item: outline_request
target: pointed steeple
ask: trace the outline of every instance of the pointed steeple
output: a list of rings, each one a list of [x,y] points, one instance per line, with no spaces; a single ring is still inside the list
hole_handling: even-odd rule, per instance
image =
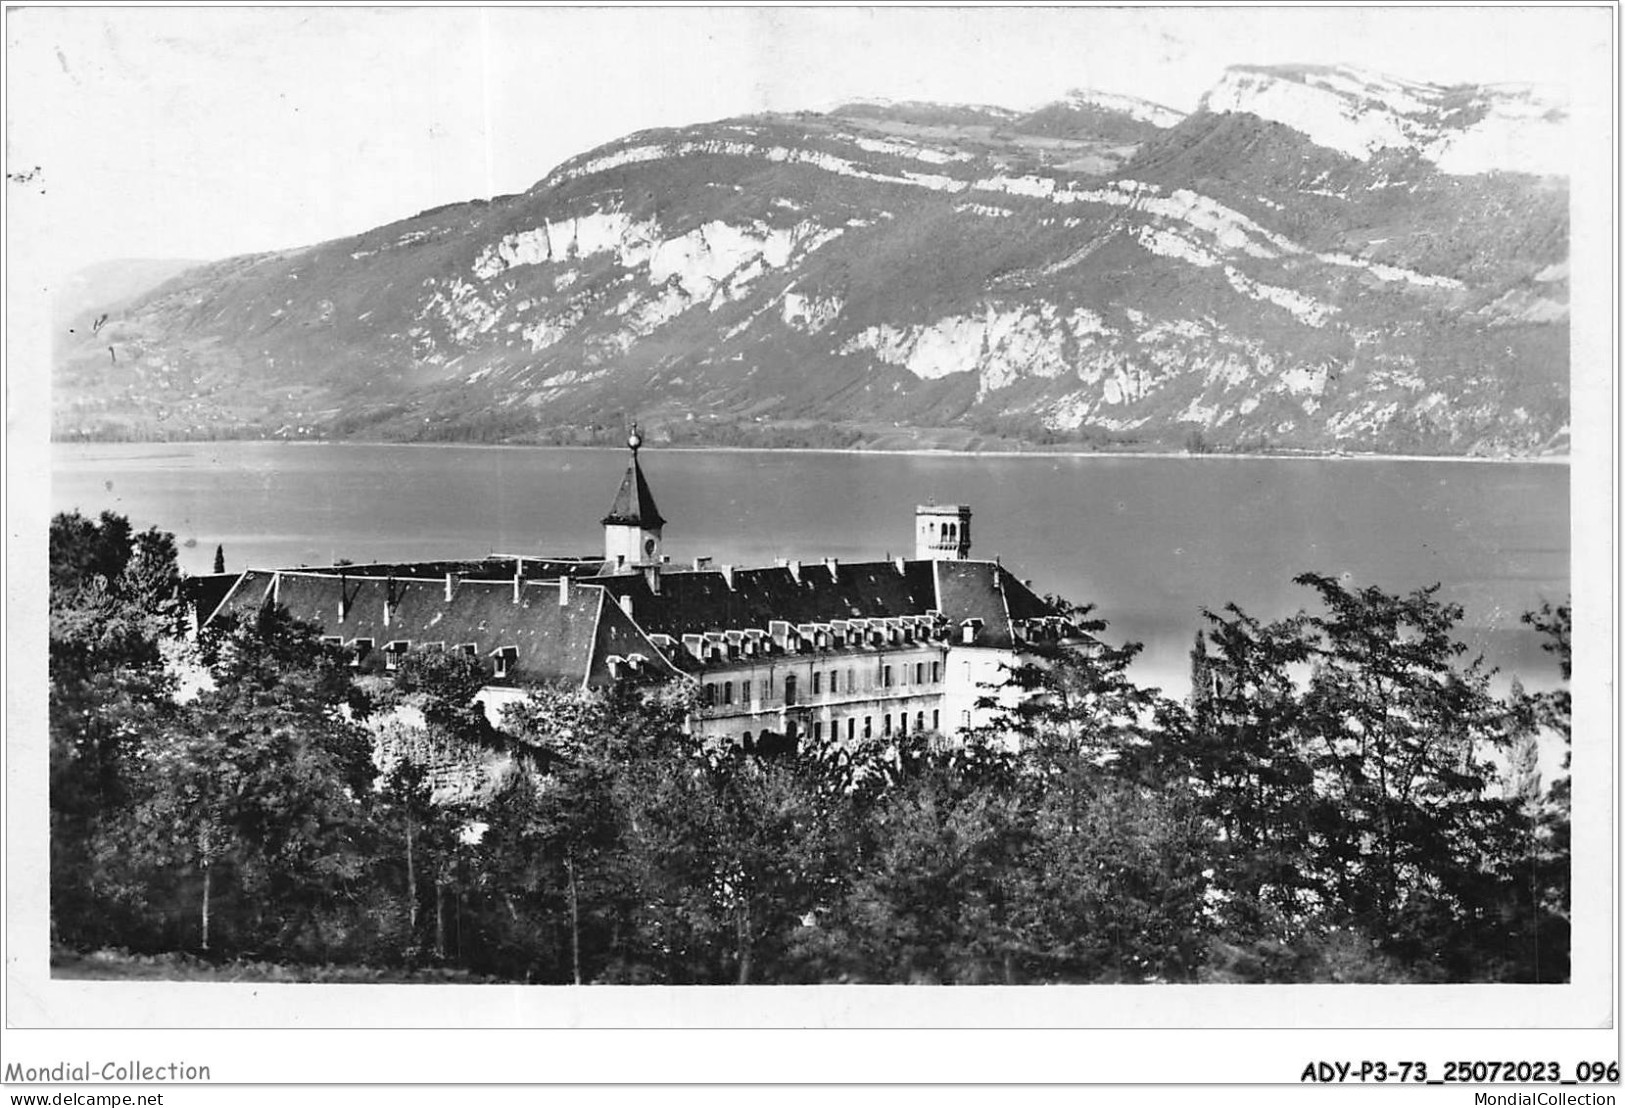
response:
[[[631,456],[625,476],[609,513],[601,522],[605,526],[629,526],[647,529],[660,529],[665,521],[660,515],[638,461],[638,452],[643,441],[634,422],[628,440]]]
[[[617,568],[640,564],[647,565],[659,563],[662,529],[665,521],[659,512],[638,461],[638,453],[642,440],[634,422],[628,440],[631,456],[626,473],[609,513],[602,521],[605,532],[605,561]]]

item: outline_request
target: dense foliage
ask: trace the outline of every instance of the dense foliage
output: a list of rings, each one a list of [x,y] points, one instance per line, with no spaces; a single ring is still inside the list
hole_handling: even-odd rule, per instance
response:
[[[1110,646],[1087,609],[1073,613],[1095,645],[1045,648],[1008,678],[1029,693],[994,726],[951,744],[921,733],[779,755],[705,742],[686,732],[683,690],[534,691],[494,729],[474,700],[481,678],[460,656],[415,655],[390,682],[355,678],[343,655],[277,608],[184,645],[173,539],[109,515],[56,517],[51,531],[51,912],[57,944],[300,964],[452,969],[508,980],[566,983],[1561,981],[1569,977],[1569,793],[1567,776],[1542,784],[1541,747],[1567,751],[1568,692],[1491,694],[1488,674],[1451,636],[1463,613],[1428,589],[1401,596],[1305,574],[1314,609],[1267,624],[1233,607],[1208,614],[1192,655],[1192,697],[1177,703],[1129,679],[1137,646]],[[1530,613],[1568,679],[1570,614],[1567,604]]]

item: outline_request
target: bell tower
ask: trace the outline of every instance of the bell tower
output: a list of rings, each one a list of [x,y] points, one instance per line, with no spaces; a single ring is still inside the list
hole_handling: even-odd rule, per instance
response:
[[[965,505],[919,505],[916,509],[916,560],[968,560],[970,551],[970,527],[971,509]]]
[[[660,515],[638,461],[642,438],[634,422],[627,439],[631,455],[626,473],[610,511],[602,520],[605,536],[605,559],[612,569],[638,565],[657,564],[661,561],[661,543],[664,520]]]

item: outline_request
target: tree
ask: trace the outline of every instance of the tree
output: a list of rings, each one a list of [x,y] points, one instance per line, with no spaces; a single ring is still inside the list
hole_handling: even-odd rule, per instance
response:
[[[1504,849],[1508,804],[1487,792],[1494,772],[1487,754],[1505,738],[1503,713],[1488,692],[1488,675],[1479,660],[1457,664],[1466,649],[1451,637],[1463,609],[1438,600],[1438,585],[1398,597],[1375,588],[1351,589],[1329,577],[1306,573],[1295,580],[1317,592],[1325,611],[1306,620],[1315,637],[1311,673],[1301,703],[1304,752],[1324,803],[1318,807],[1315,874],[1342,921],[1359,928],[1425,978],[1458,979],[1472,973],[1471,959],[1461,955],[1461,938],[1486,924],[1497,854]]]
[[[368,734],[339,710],[352,698],[347,660],[320,641],[318,629],[292,620],[283,609],[270,605],[225,634],[213,672],[215,685],[184,707],[150,747],[151,789],[138,807],[137,825],[168,832],[135,840],[131,848],[155,870],[170,869],[171,881],[182,882],[193,872],[200,883],[198,915],[201,929],[209,920],[211,947],[293,958],[328,957],[354,940],[340,902],[354,893],[365,868],[367,819],[374,775]]]
[[[1240,976],[1250,979],[1294,979],[1301,970],[1294,961],[1304,942],[1319,888],[1313,874],[1314,822],[1320,804],[1302,742],[1300,693],[1293,673],[1309,658],[1311,648],[1301,616],[1265,624],[1231,605],[1221,613],[1206,610],[1207,634],[1199,633],[1192,657],[1193,684],[1188,719],[1170,718],[1164,740],[1163,778],[1190,782],[1200,800],[1200,809],[1218,833],[1206,852],[1213,866],[1214,924],[1231,961],[1247,964]]]
[[[1544,982],[1570,979],[1569,943],[1571,931],[1571,789],[1568,773],[1571,751],[1571,697],[1567,687],[1529,694],[1516,679],[1507,702],[1514,744],[1508,775],[1509,794],[1518,818],[1519,842],[1508,854],[1505,868],[1506,888],[1503,905],[1507,935],[1502,976],[1512,980]],[[1556,658],[1561,679],[1566,683],[1572,674],[1570,605],[1544,602],[1539,610],[1525,614],[1522,621],[1543,633],[1543,648]],[[1542,745],[1561,743],[1561,775],[1543,789],[1539,761]]]
[[[223,545],[218,545],[214,557],[212,572],[217,575],[226,573],[226,566]]]
[[[668,696],[650,696],[623,684],[605,692],[539,689],[505,711],[504,730],[514,736],[528,774],[512,779],[492,812],[491,826],[482,842],[482,872],[491,882],[490,891],[510,906],[513,926],[553,937],[550,957],[526,969],[558,981],[635,980],[685,977],[672,968],[680,954],[671,943],[647,942],[647,916],[658,893],[639,884],[626,840],[631,831],[628,808],[651,783],[647,765],[669,757],[668,747],[684,748],[682,701]],[[516,911],[521,903],[529,908],[529,917],[521,922]]]
[[[54,516],[49,535],[49,696],[52,923],[58,939],[87,946],[123,936],[137,946],[148,937],[139,924],[140,901],[119,850],[117,825],[140,789],[144,742],[173,712],[174,679],[165,667],[161,646],[175,626],[177,572],[172,537],[151,529],[137,538],[125,518],[106,512],[95,522],[74,512]]]
[[[1129,668],[1142,649],[1142,644],[1130,642],[1114,647],[1099,637],[1108,625],[1093,615],[1093,605],[1077,606],[1051,596],[1046,603],[1063,613],[1070,634],[1064,639],[1028,643],[1021,661],[1007,672],[1006,685],[1018,692],[1013,704],[996,714],[982,736],[992,743],[1013,736],[1025,750],[1041,747],[1067,762],[1078,756],[1119,763],[1128,773],[1145,762],[1155,741],[1154,719],[1169,706],[1158,690],[1139,687],[1128,675]],[[999,708],[997,695],[982,698],[982,708]]]
[[[1204,961],[1211,923],[1207,915],[1212,826],[1202,815],[1192,791],[1176,786],[1153,786],[1109,774],[1079,760],[1067,773],[1028,779],[1024,806],[1029,814],[1023,849],[1008,877],[1014,887],[1011,932],[1014,962],[1021,980],[1055,982],[1193,981]]]
[[[896,738],[893,749],[873,752],[880,763],[861,774],[865,786],[855,794],[855,837],[843,864],[848,873],[843,893],[816,915],[817,931],[800,937],[802,951],[822,979],[902,983],[1012,983],[1012,872],[1026,833],[1015,784],[1016,757],[984,736],[971,733],[957,749],[942,746],[917,733]]]

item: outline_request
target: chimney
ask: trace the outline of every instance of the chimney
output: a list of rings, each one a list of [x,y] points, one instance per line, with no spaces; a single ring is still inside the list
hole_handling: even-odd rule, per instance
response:
[[[632,594],[624,594],[619,597],[619,603],[625,615],[629,618],[633,617],[634,604]]]
[[[445,586],[444,597],[445,601],[449,603],[453,600],[457,579],[455,574],[448,572],[445,577]]]
[[[516,562],[516,571],[513,580],[513,603],[517,605],[521,602],[522,589],[524,580],[522,562]]]
[[[793,579],[798,585],[802,583],[802,577],[801,573],[802,565],[801,560],[797,559],[788,561],[787,567]]]
[[[693,559],[693,571],[701,571],[708,568],[712,559],[708,556],[700,556]]]
[[[566,574],[559,577],[559,607],[569,607],[571,594],[571,578]]]
[[[897,556],[894,561],[899,574],[905,574],[905,558],[902,556]]]
[[[734,588],[734,566],[729,564],[724,564],[720,568],[723,577],[728,588],[732,591]]]
[[[280,573],[274,573],[272,581],[272,599],[273,603],[279,603]]]
[[[350,605],[350,600],[347,585],[347,577],[342,572],[339,577],[340,589],[340,595],[338,609],[338,622],[342,624],[346,620]]]
[[[396,601],[395,592],[395,578],[389,577],[386,584],[386,594],[383,617],[383,626],[389,627],[392,621]]]
[[[656,596],[660,596],[660,580],[659,567],[656,563],[644,566],[644,574],[646,582],[652,594]]]
[[[823,563],[828,570],[832,581],[838,580],[838,559],[832,557],[823,559]]]

